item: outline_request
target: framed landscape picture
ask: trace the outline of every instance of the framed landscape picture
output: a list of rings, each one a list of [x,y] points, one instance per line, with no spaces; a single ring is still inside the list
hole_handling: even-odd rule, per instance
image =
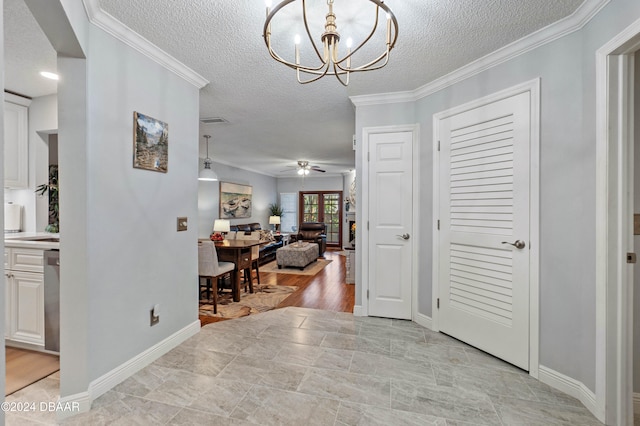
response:
[[[252,187],[248,185],[237,184],[225,182],[220,182],[220,219],[248,218],[251,217],[252,209]]]
[[[138,168],[166,173],[168,162],[168,124],[161,121],[134,111],[134,146],[133,167]]]

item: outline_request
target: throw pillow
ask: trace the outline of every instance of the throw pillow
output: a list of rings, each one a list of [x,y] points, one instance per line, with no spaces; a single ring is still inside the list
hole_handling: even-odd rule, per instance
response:
[[[272,234],[269,230],[260,230],[260,241],[263,242],[271,242],[275,241],[275,239]]]

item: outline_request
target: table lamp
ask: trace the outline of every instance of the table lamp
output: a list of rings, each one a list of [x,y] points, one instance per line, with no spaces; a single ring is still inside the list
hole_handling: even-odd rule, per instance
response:
[[[225,239],[224,234],[230,232],[230,221],[223,219],[215,219],[213,229],[213,233],[211,237],[212,241],[221,241]]]
[[[281,224],[281,220],[280,216],[270,216],[269,219],[269,223],[270,225],[274,225],[274,230],[277,231],[280,224]]]

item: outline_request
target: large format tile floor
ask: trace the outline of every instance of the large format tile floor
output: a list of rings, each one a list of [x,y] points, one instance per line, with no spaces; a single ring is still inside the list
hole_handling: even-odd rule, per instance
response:
[[[63,424],[92,425],[112,424],[127,425],[247,425],[251,424],[316,425],[594,425],[600,424],[578,401],[535,380],[522,371],[445,335],[434,333],[408,321],[355,317],[351,314],[290,307],[244,318],[209,324],[201,332],[94,401],[91,411],[66,420]],[[50,378],[8,397],[6,401],[56,401],[56,377]],[[44,413],[18,415],[10,412],[6,417],[8,425],[56,423],[52,415]]]

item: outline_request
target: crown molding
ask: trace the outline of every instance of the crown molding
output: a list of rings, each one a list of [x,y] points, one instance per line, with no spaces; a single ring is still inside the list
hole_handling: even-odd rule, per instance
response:
[[[355,107],[408,102],[414,102],[502,63],[506,62],[523,54],[583,28],[610,0],[587,0],[572,14],[565,18],[511,43],[470,63],[428,83],[414,90],[409,91],[353,96],[349,97]]]
[[[196,87],[200,89],[207,85],[209,81],[146,39],[100,8],[98,0],[82,0],[90,23],[103,30],[139,52]]]

